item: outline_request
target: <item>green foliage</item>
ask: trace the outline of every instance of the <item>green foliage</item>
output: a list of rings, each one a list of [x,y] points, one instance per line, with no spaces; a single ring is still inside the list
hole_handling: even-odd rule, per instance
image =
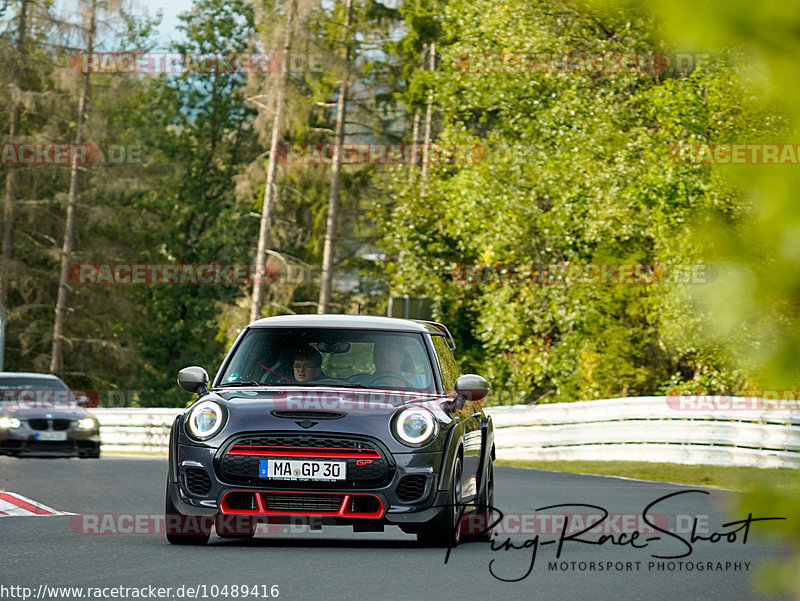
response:
[[[243,73],[187,70],[178,76],[163,75],[147,83],[140,96],[142,103],[135,116],[154,158],[151,168],[152,191],[135,200],[135,206],[147,211],[157,227],[159,242],[147,248],[138,243],[138,259],[161,263],[224,263],[246,264],[250,262],[250,243],[257,230],[255,220],[247,219],[247,208],[235,198],[234,178],[259,151],[251,127],[255,114],[242,95]],[[220,308],[233,302],[243,291],[235,286],[209,286],[136,286],[131,293],[136,302],[147,308],[151,326],[133,331],[151,375],[145,387],[152,389],[154,404],[183,404],[186,396],[175,387],[173,374],[190,363],[214,368],[226,349],[216,338]],[[202,0],[181,16],[187,41],[177,44],[174,50],[191,55],[246,52],[253,29],[253,9],[243,1]]]
[[[442,119],[439,143],[471,143],[487,148],[486,160],[472,166],[433,168],[426,199],[419,200],[419,188],[398,178],[393,187],[396,200],[385,230],[387,246],[404,259],[391,274],[398,290],[436,297],[442,319],[471,321],[456,327],[468,349],[467,366],[488,374],[500,401],[558,401],[650,394],[688,382],[707,391],[725,390],[742,383],[742,375],[727,356],[749,339],[747,330],[721,340],[703,335],[710,319],[696,308],[699,285],[500,285],[464,286],[450,276],[459,264],[660,264],[667,271],[709,261],[706,241],[696,233],[719,216],[738,224],[747,222],[753,210],[745,195],[707,167],[670,162],[667,150],[676,142],[724,142],[776,131],[756,99],[744,92],[737,71],[713,66],[687,74],[616,73],[470,72],[476,52],[600,53],[664,52],[655,41],[652,17],[641,11],[609,10],[601,16],[564,5],[553,10],[549,2],[449,2],[443,15],[439,68],[434,73],[415,72],[408,94],[416,98],[415,84],[431,89]],[[472,335],[480,342],[477,349],[469,343]]]
[[[764,388],[796,388],[800,355],[800,329],[797,316],[800,282],[798,233],[800,210],[795,199],[800,177],[794,165],[746,165],[716,169],[715,180],[720,190],[747,190],[749,210],[744,214],[734,211],[718,211],[703,232],[715,257],[729,266],[729,272],[712,293],[704,296],[698,309],[710,317],[709,336],[717,340],[737,338],[743,330],[751,342],[731,351],[732,356],[750,353],[750,372]],[[794,100],[800,87],[800,79],[794,61],[800,46],[797,30],[800,23],[800,7],[791,3],[732,4],[718,0],[701,3],[659,1],[648,3],[664,23],[665,35],[720,52],[736,47],[742,74],[741,100],[757,98],[761,111],[748,115],[749,130],[738,137],[740,141],[794,143],[800,130],[800,108]],[[774,524],[774,533],[793,547],[793,555],[760,574],[760,585],[771,592],[787,592],[800,599],[800,580],[796,577],[800,556],[796,496],[776,491],[767,477],[759,481],[759,491],[741,502],[746,511],[756,507],[765,514],[788,518]],[[728,113],[740,108],[731,102]]]

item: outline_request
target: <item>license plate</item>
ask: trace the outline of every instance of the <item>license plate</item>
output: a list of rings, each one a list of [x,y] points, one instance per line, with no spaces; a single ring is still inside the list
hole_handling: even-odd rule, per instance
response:
[[[37,432],[35,435],[35,439],[41,441],[63,441],[67,440],[67,432],[57,431],[59,432]]]
[[[262,459],[259,464],[259,476],[263,478],[290,480],[344,480],[346,476],[346,462],[306,460]]]

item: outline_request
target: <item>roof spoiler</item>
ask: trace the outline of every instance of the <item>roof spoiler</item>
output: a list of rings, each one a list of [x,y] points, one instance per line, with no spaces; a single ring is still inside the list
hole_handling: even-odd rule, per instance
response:
[[[442,335],[446,338],[449,350],[454,351],[455,349],[455,343],[452,335],[446,326],[440,323],[432,321],[422,320],[413,320],[415,321],[432,326],[439,330],[438,335]]]

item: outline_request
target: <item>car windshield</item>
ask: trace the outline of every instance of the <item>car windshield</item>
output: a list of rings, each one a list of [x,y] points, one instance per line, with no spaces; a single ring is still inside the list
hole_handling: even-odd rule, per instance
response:
[[[12,377],[0,377],[0,404],[6,409],[17,407],[31,408],[35,407],[46,408],[56,408],[61,406],[70,405],[76,401],[67,386],[57,378],[37,378],[21,376]]]
[[[422,334],[365,330],[321,328],[252,328],[246,335],[236,349],[221,378],[219,387],[231,387],[251,385],[334,386],[387,389],[434,391],[434,381]]]

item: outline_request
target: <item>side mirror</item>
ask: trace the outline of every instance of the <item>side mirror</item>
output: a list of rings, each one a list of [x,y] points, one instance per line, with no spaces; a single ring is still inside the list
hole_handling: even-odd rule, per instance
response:
[[[87,407],[89,403],[89,397],[81,392],[77,392],[79,393],[74,393],[74,403],[83,408]]]
[[[459,406],[463,406],[466,401],[477,401],[486,397],[489,391],[489,386],[486,380],[481,376],[474,374],[466,374],[458,378],[455,383],[454,387],[458,397]]]
[[[192,366],[183,369],[179,371],[177,379],[178,385],[187,392],[201,394],[206,391],[209,381],[209,377],[207,372],[202,367]]]

